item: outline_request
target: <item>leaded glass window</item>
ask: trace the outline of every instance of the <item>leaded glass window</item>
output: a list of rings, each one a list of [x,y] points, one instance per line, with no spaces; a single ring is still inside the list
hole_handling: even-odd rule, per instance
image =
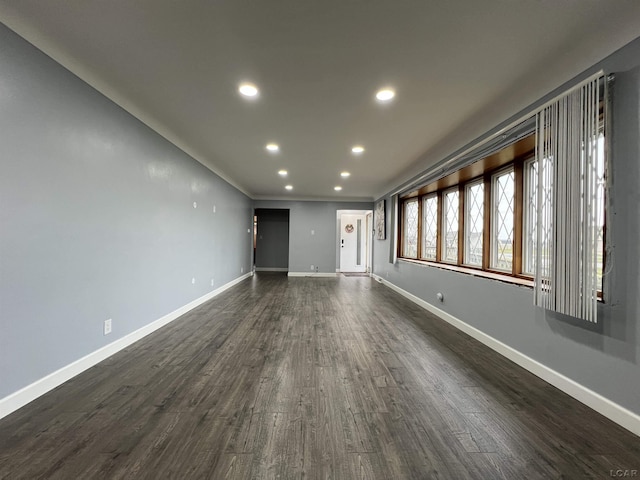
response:
[[[443,230],[444,230],[442,250],[442,262],[458,263],[458,244],[459,216],[459,195],[457,187],[456,188],[445,192],[443,196]]]
[[[484,183],[482,181],[467,185],[466,189],[465,200],[465,264],[477,266],[482,266],[483,254],[484,209]]]
[[[422,209],[422,246],[421,255],[423,259],[430,260],[436,260],[437,242],[437,226],[438,204],[438,198],[436,194],[434,194],[423,198]]]
[[[418,199],[414,199],[404,203],[404,220],[403,225],[404,229],[403,236],[403,249],[402,247],[403,256],[413,258],[417,258],[418,232]]]
[[[500,172],[493,177],[493,199],[492,203],[493,209],[493,219],[492,244],[491,267],[495,269],[511,272],[513,268],[513,261],[514,219],[515,203],[514,172],[512,168],[505,171]]]

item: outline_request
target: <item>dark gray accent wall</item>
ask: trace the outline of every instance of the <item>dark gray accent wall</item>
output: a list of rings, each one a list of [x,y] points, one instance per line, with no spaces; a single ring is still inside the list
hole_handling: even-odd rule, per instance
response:
[[[256,209],[255,213],[257,220],[256,256],[255,261],[256,270],[265,269],[287,269],[289,260],[289,210],[283,209]]]
[[[233,280],[251,269],[252,227],[252,207],[250,199],[0,24],[0,399]],[[112,318],[114,332],[103,337],[103,321]]]
[[[600,69],[616,75],[613,91],[613,130],[609,135],[611,140],[610,175],[610,206],[607,214],[608,242],[605,293],[606,302],[599,310],[600,324],[594,328],[591,324],[534,307],[532,289],[436,268],[401,261],[391,264],[388,257],[390,238],[385,241],[374,241],[374,273],[511,347],[635,413],[640,414],[640,257],[640,79],[640,38],[591,68],[578,78],[583,78]],[[576,79],[550,94],[548,98],[575,84]],[[445,300],[441,305],[436,299],[436,292],[443,292]],[[387,218],[391,209],[390,195],[387,195]],[[526,110],[531,111],[546,99]],[[501,124],[486,134],[501,129]],[[518,112],[514,119],[525,113]]]
[[[310,265],[318,266],[318,273],[335,273],[339,260],[337,256],[337,210],[371,210],[374,205],[370,202],[335,202],[313,201],[272,201],[260,200],[254,202],[255,208],[286,209],[290,210],[289,261],[289,272],[310,272]]]

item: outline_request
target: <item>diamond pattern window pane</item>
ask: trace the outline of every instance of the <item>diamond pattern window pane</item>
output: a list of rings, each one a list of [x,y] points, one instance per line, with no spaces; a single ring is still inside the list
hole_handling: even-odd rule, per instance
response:
[[[525,180],[526,186],[524,210],[524,224],[523,228],[524,242],[524,259],[523,272],[531,275],[535,275],[536,265],[536,247],[538,224],[538,214],[539,210],[543,210],[543,222],[547,222],[548,215],[546,213],[551,206],[552,197],[551,180],[551,175],[552,161],[546,157],[543,161],[543,168],[542,203],[538,206],[538,160],[533,160],[525,164]],[[548,252],[550,229],[550,225],[545,224],[541,225],[542,231],[542,237],[543,245],[546,245],[543,251]]]
[[[402,252],[405,257],[417,258],[418,226],[418,201],[415,199],[404,203],[404,218],[403,247]]]
[[[448,262],[457,263],[458,259],[458,233],[459,195],[457,189],[444,193],[443,217],[444,231],[443,242],[442,261]]]
[[[537,168],[538,164],[537,160],[533,160],[525,164],[525,180],[526,186],[524,212],[525,212],[524,227],[524,262],[523,269],[524,273],[535,275],[535,255],[537,228],[537,195],[538,173]]]
[[[465,231],[465,264],[471,265],[482,266],[483,250],[484,200],[484,183],[475,183],[477,184],[467,186],[465,204],[466,208]]]
[[[423,215],[422,250],[422,258],[430,260],[436,260],[437,234],[437,220],[438,198],[436,195],[423,198]]]
[[[598,204],[598,213],[597,224],[598,228],[597,245],[597,261],[596,265],[599,290],[603,290],[602,279],[603,281],[604,255],[604,218],[605,196],[605,139],[603,134],[600,134],[597,141],[598,154],[597,175],[597,186],[596,197]]]
[[[512,272],[513,263],[514,214],[515,203],[514,188],[514,172],[511,170],[494,176],[493,189],[493,205],[494,217],[493,221],[494,229],[492,233],[492,267],[496,269]]]

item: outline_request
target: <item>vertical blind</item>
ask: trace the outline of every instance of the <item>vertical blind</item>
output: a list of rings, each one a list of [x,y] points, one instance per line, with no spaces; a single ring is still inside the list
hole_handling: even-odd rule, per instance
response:
[[[598,197],[598,171],[603,162],[604,150],[597,147],[604,123],[601,118],[601,87],[604,83],[604,77],[600,76],[589,81],[549,104],[537,113],[537,143],[536,150],[537,172],[537,217],[534,303],[538,306],[592,322],[597,322],[598,260],[598,223],[602,201]]]

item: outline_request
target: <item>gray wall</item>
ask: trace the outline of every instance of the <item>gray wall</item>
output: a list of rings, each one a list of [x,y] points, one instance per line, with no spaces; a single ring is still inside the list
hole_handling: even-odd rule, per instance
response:
[[[0,327],[0,399],[5,396],[151,322],[234,279],[251,268],[252,208],[250,199],[225,182],[0,24]],[[103,337],[103,320],[113,318],[113,333]]]
[[[254,208],[277,208],[290,210],[289,265],[289,272],[310,272],[310,265],[318,266],[318,273],[335,273],[339,260],[337,256],[337,210],[372,210],[373,203],[367,202],[333,202],[311,201],[269,201],[262,200],[254,202]]]
[[[602,68],[607,73],[615,72],[612,139],[610,208],[607,214],[608,242],[608,263],[605,290],[606,303],[599,310],[600,324],[596,327],[576,319],[556,314],[534,307],[532,289],[402,261],[394,265],[389,262],[389,241],[374,241],[374,272],[393,283],[530,357],[640,415],[640,370],[638,363],[640,356],[640,228],[640,38],[592,68],[581,77]],[[446,299],[443,304],[438,304],[435,294],[442,291]],[[391,201],[387,194],[388,218]],[[567,88],[569,84],[558,89],[557,93]]]
[[[287,269],[289,260],[289,210],[283,209],[256,209],[257,225],[256,254],[255,262],[256,270],[273,268],[282,269]]]

